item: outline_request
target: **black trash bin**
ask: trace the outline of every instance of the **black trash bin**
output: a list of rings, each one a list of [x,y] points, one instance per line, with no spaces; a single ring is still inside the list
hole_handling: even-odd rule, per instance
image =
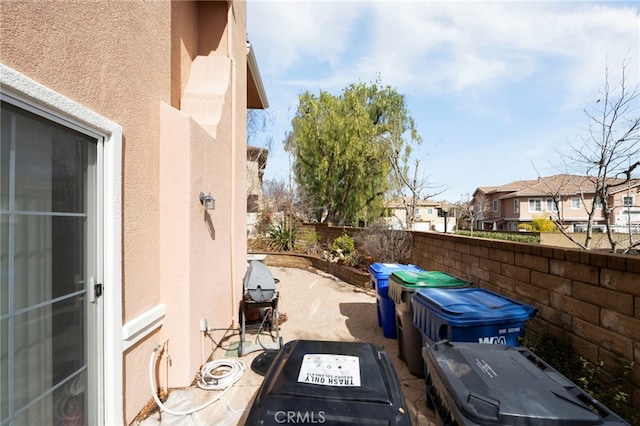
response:
[[[450,342],[445,340],[422,349],[423,358],[427,366],[426,383],[427,398],[435,408],[437,425],[542,425],[547,426],[628,425],[621,418],[527,349],[500,344],[494,345],[465,342]]]
[[[295,340],[285,344],[269,369],[251,407],[246,424],[253,425],[310,424],[337,425],[410,425],[410,418],[397,375],[387,354],[383,348],[372,343]]]

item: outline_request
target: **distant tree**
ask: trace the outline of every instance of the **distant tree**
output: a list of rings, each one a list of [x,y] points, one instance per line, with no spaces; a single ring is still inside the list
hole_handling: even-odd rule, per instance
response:
[[[284,179],[272,179],[268,180],[265,180],[263,184],[264,190],[264,196],[267,204],[268,204],[277,212],[283,212],[289,209],[293,202],[293,193],[291,189]]]
[[[483,219],[484,213],[490,210],[489,200],[482,194],[480,194],[476,197],[471,197],[468,193],[461,196],[460,200],[455,203],[457,215],[456,219],[460,218],[464,220],[468,220],[470,225],[470,231],[472,237],[473,235],[474,227],[476,222]]]
[[[400,202],[405,213],[405,220],[403,225],[405,229],[413,229],[416,219],[416,211],[419,200],[431,199],[443,193],[447,189],[443,186],[436,186],[431,183],[428,177],[421,176],[419,172],[421,163],[419,159],[414,160],[412,168],[410,167],[408,158],[402,157],[393,151],[390,160],[393,169],[392,178],[392,190],[393,198]]]
[[[461,219],[466,222],[468,221],[470,229],[471,236],[473,236],[474,226],[474,217],[473,200],[468,193],[461,196],[460,200],[455,203],[456,207],[456,211],[458,215],[457,219]]]
[[[296,114],[292,121],[292,130],[285,143],[285,149],[293,156],[293,170],[299,193],[306,203],[316,208],[316,217],[319,221],[343,224],[367,222],[380,216],[383,208],[384,194],[390,189],[392,168],[390,161],[393,155],[402,156],[410,146],[404,137],[417,144],[419,140],[413,121],[405,105],[404,96],[389,86],[384,86],[378,81],[368,85],[361,83],[349,85],[338,97],[322,90],[318,95],[307,92],[300,95]]]
[[[607,235],[612,251],[616,251],[619,242],[613,233],[612,220],[615,207],[610,204],[610,197],[614,191],[625,188],[632,179],[632,174],[640,165],[640,87],[637,82],[630,84],[628,73],[628,59],[622,62],[620,81],[615,85],[611,85],[608,65],[605,69],[605,79],[604,88],[593,104],[583,109],[589,123],[587,134],[582,137],[579,144],[570,143],[570,150],[568,154],[560,154],[561,161],[565,170],[572,170],[585,175],[594,188],[593,192],[589,191],[589,199],[585,199],[585,192],[580,192],[584,206],[589,206],[587,228],[584,242],[573,241],[584,249],[590,249],[593,229],[593,218],[596,209],[601,209],[607,225]],[[561,217],[555,217],[559,230],[569,237],[566,231]],[[624,251],[628,251],[640,244],[640,242],[631,243]],[[558,206],[560,193],[556,193],[554,197]]]
[[[261,109],[247,109],[247,144],[250,146],[255,146],[270,149],[272,142],[272,136],[268,135],[267,134],[270,127],[273,123],[273,116],[269,110]]]

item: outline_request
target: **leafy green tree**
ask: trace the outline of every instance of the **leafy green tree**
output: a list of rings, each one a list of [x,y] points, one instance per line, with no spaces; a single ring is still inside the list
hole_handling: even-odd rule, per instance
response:
[[[317,221],[332,222],[339,224],[366,222],[381,215],[383,207],[384,195],[391,187],[393,170],[391,160],[400,156],[404,158],[411,146],[405,142],[405,135],[415,142],[420,142],[413,121],[406,108],[403,96],[389,86],[382,86],[379,81],[368,85],[361,83],[349,85],[338,97],[322,90],[317,96],[307,91],[300,95],[296,114],[292,121],[292,130],[285,143],[285,149],[293,156],[293,170],[299,193],[307,205],[312,205]]]

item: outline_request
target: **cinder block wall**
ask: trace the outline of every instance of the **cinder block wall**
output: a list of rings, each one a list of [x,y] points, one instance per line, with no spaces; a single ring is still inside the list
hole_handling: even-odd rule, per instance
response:
[[[301,227],[307,229],[314,229],[319,236],[319,244],[330,246],[334,239],[338,238],[344,233],[346,233],[355,239],[363,228],[352,227],[334,226],[329,226],[325,224],[306,224]]]
[[[589,361],[595,362],[601,360],[611,368],[632,360],[635,364],[632,376],[632,399],[634,407],[640,407],[640,257],[595,253],[579,250],[483,239],[428,232],[414,232],[413,263],[427,270],[440,270],[471,281],[478,286],[530,304],[539,309],[535,319],[527,323],[527,333],[533,338],[546,333],[569,340],[576,351]],[[339,235],[345,230],[351,235],[351,228],[319,226],[315,227],[323,242]]]

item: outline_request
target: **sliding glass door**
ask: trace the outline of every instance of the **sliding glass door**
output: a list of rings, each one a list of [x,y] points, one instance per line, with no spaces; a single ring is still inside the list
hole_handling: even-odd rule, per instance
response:
[[[96,345],[98,318],[93,284],[97,266],[97,165],[98,142],[96,138],[8,102],[2,102],[0,114],[1,123],[0,178],[0,425],[76,425],[91,424],[97,373],[92,370],[97,354],[90,349]]]

